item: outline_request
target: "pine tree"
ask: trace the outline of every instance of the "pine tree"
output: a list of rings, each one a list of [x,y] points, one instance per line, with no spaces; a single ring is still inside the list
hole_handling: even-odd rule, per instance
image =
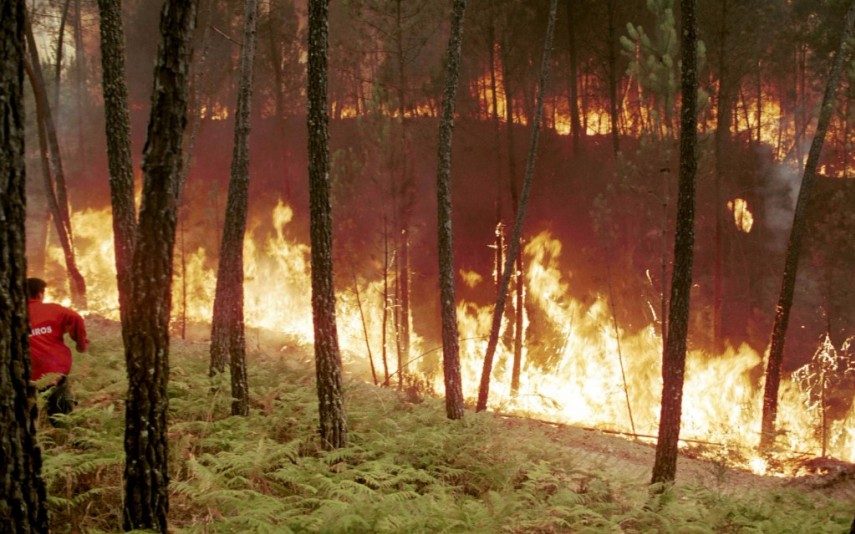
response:
[[[454,285],[454,274],[451,187],[451,163],[455,100],[459,79],[463,26],[467,0],[454,0],[451,28],[445,63],[445,86],[443,98],[443,111],[439,134],[437,179],[438,213],[439,270],[440,274],[443,363],[447,417],[451,419],[460,419],[464,414],[462,385],[460,371],[458,331]]]
[[[329,164],[327,94],[328,28],[328,0],[309,0],[308,11],[308,117],[311,257],[312,273],[312,304],[315,341],[314,345],[320,422],[319,427],[322,444],[325,448],[339,448],[347,444],[347,430],[343,402],[341,361],[336,325],[332,251],[332,222],[330,202],[330,179]]]
[[[25,14],[24,0],[8,0],[0,4],[0,122],[0,238],[0,358],[0,524],[5,532],[22,533],[47,533],[48,527],[46,487],[41,477],[41,453],[36,437],[36,407],[33,401],[35,393],[29,384],[30,366],[28,338],[30,332],[27,315],[25,240],[25,221],[26,215],[24,142],[23,73],[25,46],[24,36]]]
[[[544,103],[545,87],[549,79],[551,56],[557,11],[557,0],[551,0],[539,78],[531,137],[524,178],[523,187],[516,212],[516,218],[509,245],[496,302],[493,312],[491,328],[481,376],[476,411],[484,411],[487,405],[493,361],[498,342],[499,332],[514,262],[520,252],[520,242],[523,224],[529,200],[537,155]],[[517,310],[518,315],[523,310]]]
[[[816,130],[808,155],[794,213],[794,219],[789,238],[785,259],[783,278],[772,330],[770,352],[766,370],[760,444],[761,449],[765,449],[773,444],[775,437],[775,426],[784,347],[790,312],[793,300],[800,253],[806,228],[808,205],[815,185],[817,168],[828,128],[835,107],[835,97],[847,51],[847,44],[852,35],[855,24],[855,0],[851,0],[844,21],[838,48],[828,75]]]
[[[133,280],[131,273],[136,231],[136,212],[134,198],[133,164],[131,155],[130,124],[128,106],[127,85],[125,79],[125,45],[120,0],[98,0],[100,23],[102,73],[102,88],[104,100],[106,134],[116,266],[120,313],[123,333],[129,330],[128,317]]]
[[[681,0],[682,43],[681,86],[680,166],[676,232],[668,326],[668,331],[662,365],[663,387],[659,428],[652,478],[653,483],[669,482],[675,479],[681,414],[693,262],[695,194],[695,181],[697,170],[697,105],[698,101],[697,44],[697,24],[695,16],[695,0]]]
[[[195,23],[196,5],[195,0],[167,0],[161,13],[160,30],[162,38],[155,65],[151,112],[143,161],[144,181],[137,239],[132,266],[133,287],[130,301],[129,330],[124,336],[128,381],[126,408],[124,447],[126,457],[124,475],[125,491],[123,516],[125,529],[155,529],[166,533],[167,527],[169,474],[167,443],[169,322],[171,305],[173,247],[175,239],[178,182],[182,166],[182,140],[186,119],[191,39]]]
[[[230,363],[233,415],[248,415],[249,408],[246,369],[246,350],[244,316],[244,290],[243,242],[245,233],[248,199],[249,177],[249,139],[253,67],[255,53],[258,6],[258,0],[246,0],[243,43],[240,61],[240,76],[235,119],[234,145],[231,174],[221,247],[213,314],[210,352],[211,356],[210,374],[224,371],[227,354]]]

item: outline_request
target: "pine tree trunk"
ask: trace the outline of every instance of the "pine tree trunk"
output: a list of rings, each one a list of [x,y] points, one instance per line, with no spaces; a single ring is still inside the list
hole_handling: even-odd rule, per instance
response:
[[[197,6],[194,0],[167,0],[161,13],[160,29],[162,37],[155,66],[151,113],[143,162],[144,181],[137,239],[132,266],[133,285],[125,351],[128,379],[124,447],[126,458],[124,473],[125,488],[123,517],[125,530],[146,529],[167,530],[169,476],[167,442],[169,321],[170,317],[173,255],[176,227],[177,193],[182,166],[182,139],[186,124],[191,43]]]
[[[608,0],[607,5],[608,31],[608,57],[609,65],[608,69],[609,87],[609,97],[611,132],[613,153],[617,155],[620,149],[618,122],[618,112],[617,89],[618,81],[617,52],[616,48],[618,39],[615,26],[615,0]]]
[[[458,419],[464,416],[463,396],[460,369],[458,331],[454,282],[455,276],[453,248],[451,182],[452,160],[452,139],[454,124],[455,99],[459,80],[463,26],[467,0],[454,0],[450,34],[445,62],[445,86],[443,98],[443,111],[439,133],[437,178],[439,265],[443,352],[443,365],[447,418]]]
[[[20,533],[46,533],[48,528],[46,487],[41,477],[41,453],[36,436],[36,406],[34,402],[35,393],[29,384],[30,366],[28,339],[30,329],[27,316],[25,237],[26,208],[24,143],[25,135],[23,68],[25,47],[24,36],[24,0],[9,0],[0,4],[0,78],[2,113],[0,133],[0,219],[3,223],[0,227],[0,330],[3,334],[0,338],[0,524],[5,524],[4,531]]]
[[[581,129],[578,100],[578,82],[577,78],[578,70],[578,57],[575,32],[576,28],[576,17],[574,5],[578,0],[566,0],[566,8],[568,19],[568,38],[569,60],[569,99],[572,145],[574,154],[579,154],[581,146]]]
[[[114,0],[98,0],[100,19],[102,69],[102,82],[104,102],[107,147],[117,278],[121,319],[124,333],[129,329],[128,318],[133,279],[131,274],[136,232],[136,212],[134,198],[133,164],[131,150],[127,87],[125,79],[125,49],[123,23],[120,3]]]
[[[224,371],[226,360],[228,356],[231,371],[232,415],[248,415],[249,405],[246,369],[246,354],[244,312],[244,278],[243,249],[248,203],[249,173],[249,141],[253,67],[256,44],[258,9],[258,0],[246,0],[243,44],[241,52],[239,88],[235,116],[234,149],[218,271],[213,313],[210,353],[211,357],[211,374]]]
[[[828,76],[817,125],[817,129],[810,148],[795,209],[793,222],[786,252],[782,285],[776,309],[771,338],[769,359],[767,365],[765,379],[760,448],[765,450],[775,442],[775,423],[778,405],[778,392],[780,384],[785,339],[794,293],[802,242],[806,228],[807,210],[810,199],[813,192],[817,168],[829,124],[834,110],[835,96],[847,50],[847,41],[852,34],[855,23],[855,0],[851,0],[844,22],[840,43]]]
[[[543,112],[545,87],[548,82],[558,0],[550,0],[550,8],[536,98],[532,127],[531,142],[527,159],[522,192],[516,212],[514,228],[511,236],[500,287],[493,313],[490,335],[483,365],[476,410],[481,411],[486,410],[493,360],[498,342],[499,333],[514,262],[520,251],[520,243],[522,228],[530,195],[538,147]]]
[[[337,336],[332,250],[332,222],[330,202],[330,169],[329,165],[327,95],[328,13],[328,0],[308,0],[308,125],[312,288],[312,300],[316,369],[320,422],[319,427],[322,444],[325,448],[338,448],[347,445],[347,431],[343,402],[342,379],[342,365]]]
[[[715,165],[714,186],[714,212],[715,216],[714,245],[713,293],[713,334],[714,346],[717,352],[723,351],[722,326],[723,288],[723,211],[725,207],[721,193],[721,188],[725,171],[724,160],[729,141],[731,108],[730,81],[727,68],[727,40],[728,0],[721,0],[721,18],[719,36],[719,51],[718,55],[719,71],[719,83],[716,114],[716,128],[714,136]]]
[[[521,374],[522,354],[524,327],[523,320],[525,312],[525,276],[522,255],[518,250],[516,261],[515,284],[515,300],[513,360],[512,366],[511,389],[512,395],[516,396],[519,390]]]
[[[71,0],[65,0],[62,11],[58,33],[56,54],[55,73],[54,98],[54,109],[59,114],[61,78],[62,64],[64,52],[65,31]]]
[[[663,387],[659,428],[652,478],[652,483],[670,482],[675,479],[681,414],[693,262],[695,194],[695,181],[697,169],[697,94],[698,84],[697,61],[697,25],[695,15],[695,0],[681,0],[682,53],[681,84],[680,173],[672,278],[667,340],[662,365]]]
[[[56,201],[51,203],[51,207],[55,210],[54,219],[63,249],[70,283],[72,299],[76,307],[86,309],[86,287],[84,278],[77,267],[74,252],[66,183],[55,125],[48,100],[46,87],[35,41],[28,18],[25,22],[27,43],[29,51],[29,61],[25,60],[25,67],[32,86],[36,104],[37,122],[42,125],[46,137],[51,170],[52,184],[50,190]]]

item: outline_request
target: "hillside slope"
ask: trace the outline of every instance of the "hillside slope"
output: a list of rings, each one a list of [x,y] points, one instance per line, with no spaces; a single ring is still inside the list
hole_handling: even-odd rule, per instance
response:
[[[468,413],[462,421],[446,421],[440,400],[377,388],[351,377],[346,384],[351,446],[328,454],[318,449],[316,434],[316,399],[310,350],[257,334],[248,335],[253,352],[249,361],[252,407],[249,418],[229,417],[228,379],[219,382],[224,388],[214,392],[207,376],[208,347],[201,330],[196,341],[172,341],[170,388],[171,524],[176,531],[201,532],[649,532],[733,532],[747,530],[766,532],[846,532],[855,508],[855,481],[848,479],[823,490],[779,478],[760,477],[705,461],[681,458],[677,486],[654,496],[647,485],[653,448],[598,433],[487,414]],[[53,532],[114,531],[121,525],[123,401],[126,385],[118,325],[89,318],[93,350],[76,358],[72,379],[79,406],[57,429],[42,421],[39,428],[45,456],[44,474],[49,488]]]

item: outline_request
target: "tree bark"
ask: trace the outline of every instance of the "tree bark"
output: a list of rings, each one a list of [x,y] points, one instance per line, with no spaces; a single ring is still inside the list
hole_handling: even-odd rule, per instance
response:
[[[573,153],[577,155],[580,151],[581,145],[581,126],[579,113],[578,96],[578,57],[575,32],[576,26],[576,17],[574,5],[578,0],[566,0],[566,8],[568,20],[568,39],[569,61],[570,72],[569,75],[569,101],[572,144]]]
[[[9,0],[0,4],[0,106],[0,216],[0,291],[0,381],[0,524],[6,524],[9,532],[22,533],[48,532],[48,524],[46,488],[41,476],[41,453],[36,436],[37,410],[34,402],[35,392],[29,384],[30,366],[28,338],[30,329],[27,314],[25,238],[26,199],[25,192],[25,130],[23,77],[25,12],[24,0]]]
[[[160,30],[162,37],[155,64],[152,103],[143,161],[144,182],[137,239],[132,266],[133,285],[125,351],[128,378],[124,446],[126,458],[124,473],[124,530],[143,529],[167,530],[169,476],[167,443],[169,322],[170,317],[173,255],[176,225],[177,195],[182,166],[182,140],[186,122],[191,44],[197,5],[196,0],[167,0],[161,13]]]
[[[128,93],[125,78],[125,51],[124,34],[120,1],[113,0],[98,0],[100,23],[102,76],[107,148],[117,279],[121,320],[124,333],[129,331],[128,317],[132,292],[132,264],[136,235],[136,211],[134,197],[133,163],[131,154],[130,123],[128,107]]]
[[[538,147],[544,102],[545,87],[549,80],[550,64],[558,0],[550,0],[550,8],[537,91],[530,144],[526,165],[522,192],[516,212],[515,222],[503,271],[500,288],[492,318],[491,330],[483,366],[476,410],[481,411],[486,410],[494,355],[497,346],[500,328],[514,261],[520,252],[520,243],[522,228],[530,195]]]
[[[715,167],[714,184],[714,219],[715,223],[714,238],[713,303],[713,333],[714,347],[718,353],[723,349],[722,330],[723,286],[723,211],[725,207],[721,194],[722,183],[725,172],[724,160],[729,141],[730,129],[731,104],[732,100],[729,75],[727,68],[727,42],[728,0],[721,0],[721,19],[719,33],[719,49],[718,53],[719,73],[719,82],[716,115],[716,128],[714,136]]]
[[[327,94],[328,16],[328,0],[308,0],[308,127],[311,255],[312,273],[312,300],[316,369],[320,422],[319,427],[322,444],[325,448],[337,448],[345,446],[347,441],[347,430],[343,402],[341,358],[339,348],[336,323],[332,249],[332,222],[330,202],[330,168],[329,164]]]
[[[60,93],[61,77],[62,63],[64,52],[64,37],[68,14],[71,0],[65,0],[60,20],[57,44],[56,55],[55,74],[54,97],[54,110],[58,112],[60,103]]]
[[[620,152],[620,145],[618,123],[618,111],[617,88],[618,81],[617,62],[617,38],[615,24],[615,0],[608,0],[607,5],[608,33],[608,54],[609,68],[608,72],[609,86],[609,98],[610,112],[611,132],[613,152],[615,156]]]
[[[794,293],[802,242],[806,228],[808,206],[814,186],[817,168],[829,124],[834,110],[835,96],[847,50],[847,41],[851,37],[855,23],[855,0],[851,0],[844,22],[840,43],[829,73],[817,124],[817,129],[810,148],[795,209],[793,222],[786,252],[782,284],[776,309],[770,344],[770,350],[765,379],[760,448],[767,449],[774,443],[779,390],[785,340]]]
[[[213,312],[210,352],[211,360],[210,375],[224,371],[227,357],[231,365],[232,415],[248,416],[249,405],[246,367],[246,353],[244,311],[244,271],[243,250],[248,204],[249,172],[249,139],[253,67],[256,44],[258,9],[258,0],[245,0],[244,34],[240,60],[240,77],[235,116],[234,146],[231,173],[220,254]]]
[[[455,276],[453,250],[451,182],[452,160],[452,141],[454,122],[455,99],[459,80],[463,26],[467,0],[454,0],[450,34],[445,62],[445,86],[443,98],[443,112],[439,130],[437,180],[438,226],[440,289],[443,353],[443,367],[447,418],[452,419],[462,418],[464,414],[463,395],[460,368],[458,331],[454,282]]]
[[[85,281],[76,264],[73,245],[73,234],[71,226],[66,183],[55,125],[50,107],[38,52],[29,19],[25,19],[25,23],[27,43],[29,51],[29,61],[24,61],[33,91],[36,105],[37,122],[43,125],[46,138],[53,182],[49,194],[53,194],[56,201],[50,205],[55,208],[54,219],[63,249],[70,283],[72,299],[76,307],[86,308],[86,288]]]
[[[674,255],[666,346],[662,364],[663,387],[659,428],[652,478],[652,483],[672,482],[675,478],[681,413],[693,262],[695,194],[695,182],[697,170],[697,94],[698,84],[697,61],[697,24],[695,16],[695,0],[681,0],[681,62],[681,93],[680,168]]]

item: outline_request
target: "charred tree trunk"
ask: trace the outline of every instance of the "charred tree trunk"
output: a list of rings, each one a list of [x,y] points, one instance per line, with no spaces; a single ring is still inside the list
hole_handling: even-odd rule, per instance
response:
[[[72,299],[77,307],[86,308],[86,291],[85,280],[77,267],[74,252],[66,183],[55,125],[48,100],[46,88],[36,45],[29,19],[25,20],[27,44],[29,51],[29,61],[25,61],[25,67],[34,93],[38,123],[42,125],[46,137],[52,177],[53,181],[50,190],[56,201],[50,205],[55,209],[54,218],[64,253],[70,284]]]
[[[2,89],[0,119],[0,217],[3,223],[0,227],[0,330],[3,334],[0,338],[0,521],[10,533],[47,533],[48,524],[46,488],[41,476],[41,453],[36,436],[37,410],[33,400],[35,393],[29,384],[30,366],[28,338],[30,332],[27,314],[25,239],[25,222],[26,214],[24,141],[25,137],[23,100],[24,24],[24,0],[9,0],[0,5],[0,82]]]
[[[384,371],[384,380],[383,385],[388,387],[390,379],[388,363],[387,339],[389,307],[389,286],[388,282],[389,268],[388,230],[386,218],[384,215],[383,226],[384,254],[383,279],[383,301],[381,342],[382,350],[382,360]]]
[[[64,49],[65,31],[71,0],[65,0],[60,20],[57,43],[56,55],[55,74],[54,97],[54,110],[58,113],[60,101],[60,96],[61,74]]]
[[[85,92],[85,72],[86,66],[85,49],[83,45],[82,32],[81,5],[81,0],[75,0],[74,31],[75,59],[75,85],[77,141],[77,154],[78,158],[77,167],[79,170],[88,160],[88,149],[87,145],[84,141],[83,124],[84,110],[86,104],[84,100]]]
[[[443,365],[447,418],[458,419],[464,415],[463,395],[460,370],[458,331],[454,279],[451,183],[451,164],[455,101],[459,80],[463,25],[467,0],[454,0],[450,35],[445,63],[445,78],[446,82],[443,98],[443,113],[439,131],[437,184],[438,206],[438,228],[440,287],[443,351]]]
[[[617,91],[618,79],[617,52],[616,48],[618,39],[615,26],[615,0],[608,0],[607,5],[608,33],[608,58],[609,100],[610,112],[611,132],[613,151],[616,156],[619,153],[620,147],[618,123],[618,100]]]
[[[695,181],[697,169],[697,94],[698,84],[697,61],[697,25],[695,15],[695,0],[681,0],[682,51],[681,90],[680,170],[676,228],[667,339],[662,365],[663,387],[659,428],[652,478],[652,483],[671,482],[675,479],[681,414],[693,262],[695,194]]]
[[[152,102],[143,162],[144,181],[137,239],[132,266],[133,285],[125,351],[128,379],[124,443],[125,452],[123,525],[125,530],[144,529],[167,530],[168,496],[167,397],[169,336],[173,258],[176,224],[177,192],[182,166],[182,139],[186,124],[191,43],[196,13],[196,0],[167,0],[161,13],[160,28],[162,39],[155,64]]]
[[[342,386],[342,365],[337,336],[332,250],[332,222],[330,202],[330,191],[327,96],[328,0],[308,0],[308,124],[312,289],[312,298],[317,386],[318,391],[321,441],[324,448],[338,448],[346,445],[347,433]]]
[[[114,0],[98,0],[100,19],[102,70],[102,81],[105,113],[106,139],[108,158],[118,292],[123,333],[129,330],[128,318],[133,279],[131,274],[136,232],[136,212],[134,200],[134,185],[127,89],[125,78],[125,49],[121,7],[120,3]]]
[[[715,223],[714,238],[713,305],[713,334],[714,346],[719,353],[723,348],[722,329],[723,288],[723,211],[725,207],[721,193],[722,181],[725,174],[724,160],[730,137],[731,93],[729,74],[727,68],[727,40],[728,0],[721,0],[721,20],[720,24],[718,60],[719,66],[719,83],[716,114],[716,127],[714,137],[715,167],[714,186],[714,219]]]
[[[576,17],[574,5],[578,0],[566,0],[566,8],[568,20],[568,34],[569,66],[570,70],[569,77],[569,100],[572,146],[574,154],[578,155],[581,147],[581,127],[578,100],[578,57],[576,42]]]
[[[244,18],[244,33],[240,61],[240,76],[235,118],[234,146],[226,212],[220,254],[213,312],[210,354],[211,360],[210,375],[224,371],[227,357],[230,363],[232,400],[232,414],[246,416],[249,412],[249,405],[246,366],[246,351],[244,313],[244,276],[243,245],[248,205],[249,173],[249,139],[253,67],[255,52],[258,11],[258,0],[246,0]]]
[[[765,450],[772,445],[775,439],[775,423],[778,405],[778,397],[785,340],[791,307],[793,300],[801,246],[806,228],[807,210],[816,177],[816,171],[829,124],[834,110],[835,96],[847,50],[847,41],[851,37],[855,23],[855,0],[852,0],[847,11],[839,46],[829,73],[820,111],[816,132],[810,148],[797,201],[785,259],[783,279],[772,329],[770,353],[766,371],[764,393],[760,448]]]
[[[493,311],[491,329],[483,366],[476,410],[483,411],[487,406],[493,361],[498,341],[499,333],[514,261],[520,253],[520,242],[523,223],[530,194],[537,154],[544,102],[545,87],[549,80],[550,64],[558,0],[551,0],[538,86],[532,127],[531,142],[527,159],[522,192],[516,214],[514,227],[511,237],[496,304]]]
[[[512,365],[511,392],[514,396],[518,393],[520,382],[521,372],[523,337],[523,333],[524,325],[523,321],[525,313],[525,281],[524,268],[521,251],[518,250],[516,259],[515,282],[515,300],[513,361]]]

